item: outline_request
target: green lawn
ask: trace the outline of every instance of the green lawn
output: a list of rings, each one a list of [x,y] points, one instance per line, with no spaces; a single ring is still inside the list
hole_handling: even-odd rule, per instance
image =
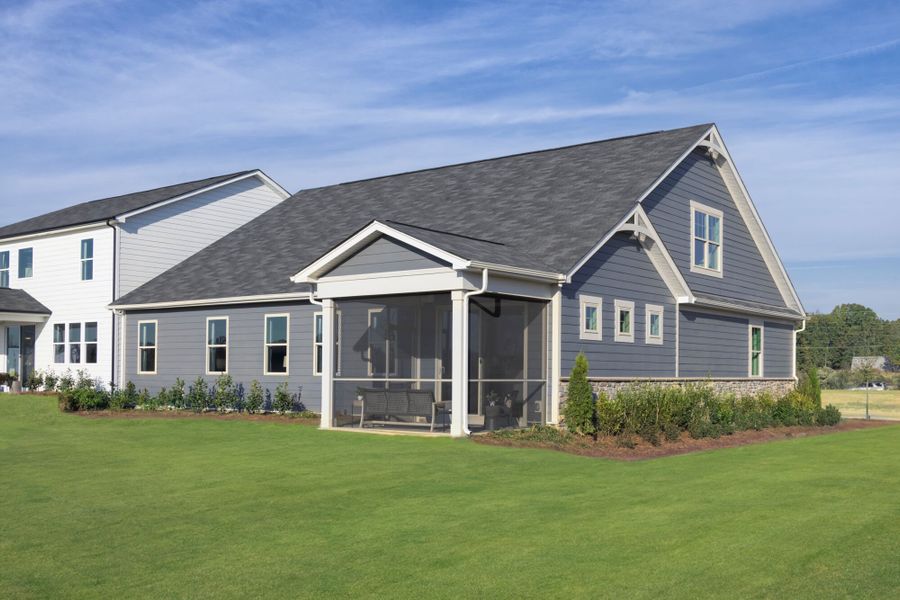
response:
[[[822,390],[822,404],[833,404],[839,408],[844,416],[857,418],[865,416],[866,391],[842,390]],[[869,413],[872,418],[900,419],[900,390],[892,389],[882,391],[869,391]]]
[[[780,597],[896,597],[900,588],[900,425],[635,463],[619,463],[544,451],[491,447],[460,440],[322,432],[312,427],[275,423],[194,419],[166,420],[89,419],[57,412],[54,399],[0,396],[0,597],[176,598],[319,597],[609,597],[613,598]]]

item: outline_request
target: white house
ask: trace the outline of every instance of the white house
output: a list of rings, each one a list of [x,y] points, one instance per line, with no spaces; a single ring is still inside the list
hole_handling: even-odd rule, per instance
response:
[[[82,203],[0,228],[0,371],[15,372],[26,385],[32,370],[57,372],[85,370],[90,377],[109,382],[115,373],[116,317],[108,308],[110,302],[150,280],[282,202],[290,194],[260,170],[250,170]]]

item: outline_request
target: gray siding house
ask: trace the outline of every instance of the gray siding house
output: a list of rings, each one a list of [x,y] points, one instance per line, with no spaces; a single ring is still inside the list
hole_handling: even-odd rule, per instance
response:
[[[215,378],[225,372],[246,386],[255,378],[270,390],[286,381],[308,408],[322,412],[322,427],[428,427],[460,436],[476,429],[558,422],[569,371],[578,352],[587,354],[593,387],[612,390],[635,381],[705,381],[732,390],[787,389],[795,383],[795,333],[805,318],[805,312],[714,124],[695,126],[436,168],[302,191],[112,303],[123,324],[119,380],[155,391],[176,379]]]

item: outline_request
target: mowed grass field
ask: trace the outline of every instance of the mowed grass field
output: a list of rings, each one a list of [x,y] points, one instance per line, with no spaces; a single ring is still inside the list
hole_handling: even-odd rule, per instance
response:
[[[541,450],[490,447],[462,440],[324,432],[312,427],[278,423],[192,419],[94,419],[58,412],[53,398],[0,396],[0,598],[237,598],[260,597],[485,598],[792,598],[897,597],[900,590],[900,425],[631,463],[606,461]]]
[[[843,416],[857,418],[865,416],[866,396],[866,391],[834,390],[822,390],[822,404],[833,404],[841,410]],[[894,389],[890,389],[882,391],[869,391],[869,413],[872,418],[900,419],[900,390]]]

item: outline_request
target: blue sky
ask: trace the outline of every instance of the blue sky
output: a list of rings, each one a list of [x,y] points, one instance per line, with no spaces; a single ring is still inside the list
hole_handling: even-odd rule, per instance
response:
[[[22,2],[0,3],[0,221],[9,222],[81,201],[259,166],[291,190],[406,170],[710,121],[716,121],[808,310],[829,310],[839,302],[861,302],[892,319],[900,315],[900,2],[708,1],[458,3],[217,1],[199,3],[73,0]]]

